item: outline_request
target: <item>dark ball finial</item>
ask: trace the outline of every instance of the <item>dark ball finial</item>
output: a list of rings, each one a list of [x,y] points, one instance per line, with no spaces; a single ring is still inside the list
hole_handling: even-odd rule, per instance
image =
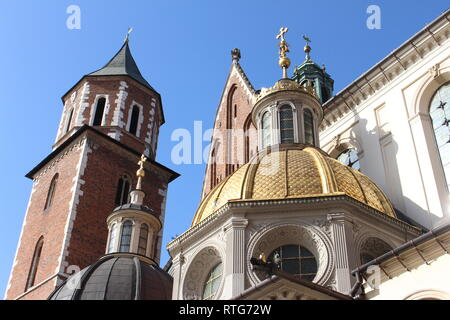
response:
[[[233,62],[239,62],[240,58],[241,58],[241,54],[239,49],[237,48],[236,48],[231,51],[232,59]]]

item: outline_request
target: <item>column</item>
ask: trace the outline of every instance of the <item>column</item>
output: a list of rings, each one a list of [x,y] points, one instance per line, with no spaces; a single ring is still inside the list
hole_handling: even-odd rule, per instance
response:
[[[328,219],[330,223],[333,245],[334,246],[336,270],[336,287],[338,291],[344,294],[348,294],[350,291],[355,280],[351,275],[351,271],[356,267],[354,250],[352,238],[352,230],[351,232],[352,225],[351,221],[346,217],[344,213],[337,213],[333,214],[329,214]]]
[[[226,241],[226,245],[225,279],[224,290],[222,298],[225,299],[233,297],[241,293],[244,289],[246,245],[245,240],[245,229],[248,223],[248,219],[233,217],[226,226],[226,236],[225,234]]]

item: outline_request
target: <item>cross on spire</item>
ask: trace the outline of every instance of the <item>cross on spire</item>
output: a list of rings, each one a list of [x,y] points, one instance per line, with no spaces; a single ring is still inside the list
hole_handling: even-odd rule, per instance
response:
[[[124,41],[124,42],[128,42],[129,41],[129,37],[133,30],[133,28],[132,27],[128,28],[128,29],[125,40]]]
[[[280,28],[280,32],[276,37],[276,39],[281,39],[281,41],[285,41],[284,35],[288,30],[288,28],[286,27],[282,27]]]

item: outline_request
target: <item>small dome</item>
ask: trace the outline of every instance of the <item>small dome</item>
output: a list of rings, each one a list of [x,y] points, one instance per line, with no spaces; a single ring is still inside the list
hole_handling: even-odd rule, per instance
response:
[[[172,285],[173,279],[168,273],[159,268],[154,261],[145,257],[126,253],[116,253],[104,256],[94,264],[85,268],[78,273],[74,274],[62,284],[50,295],[49,300],[171,300],[172,296]]]
[[[295,145],[279,145],[277,150],[271,152],[266,149],[257,154],[251,161],[226,178],[212,190],[204,199],[200,205],[194,217],[192,225],[196,225],[228,202],[243,200],[264,200],[298,198],[318,197],[334,195],[346,195],[382,213],[395,218],[396,216],[388,199],[376,184],[363,174],[356,170],[349,167],[330,157],[318,148],[297,144]]]

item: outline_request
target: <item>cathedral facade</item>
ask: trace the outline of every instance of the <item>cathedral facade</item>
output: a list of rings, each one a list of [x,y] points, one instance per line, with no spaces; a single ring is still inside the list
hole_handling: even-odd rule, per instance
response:
[[[449,267],[450,229],[450,14],[448,10],[341,91],[334,94],[334,81],[326,69],[315,62],[309,38],[305,36],[305,59],[290,73],[288,28],[281,28],[278,35],[281,78],[268,88],[255,89],[240,64],[240,49],[232,49],[230,69],[217,111],[199,207],[194,214],[191,227],[167,245],[171,259],[162,270],[159,266],[167,187],[178,174],[155,161],[159,128],[164,122],[161,98],[141,74],[130,52],[128,41],[105,67],[84,77],[62,97],[64,108],[53,152],[27,175],[34,183],[6,295],[7,299],[205,299],[298,299],[450,299],[450,281],[445,274]],[[83,270],[69,270],[75,264]]]

